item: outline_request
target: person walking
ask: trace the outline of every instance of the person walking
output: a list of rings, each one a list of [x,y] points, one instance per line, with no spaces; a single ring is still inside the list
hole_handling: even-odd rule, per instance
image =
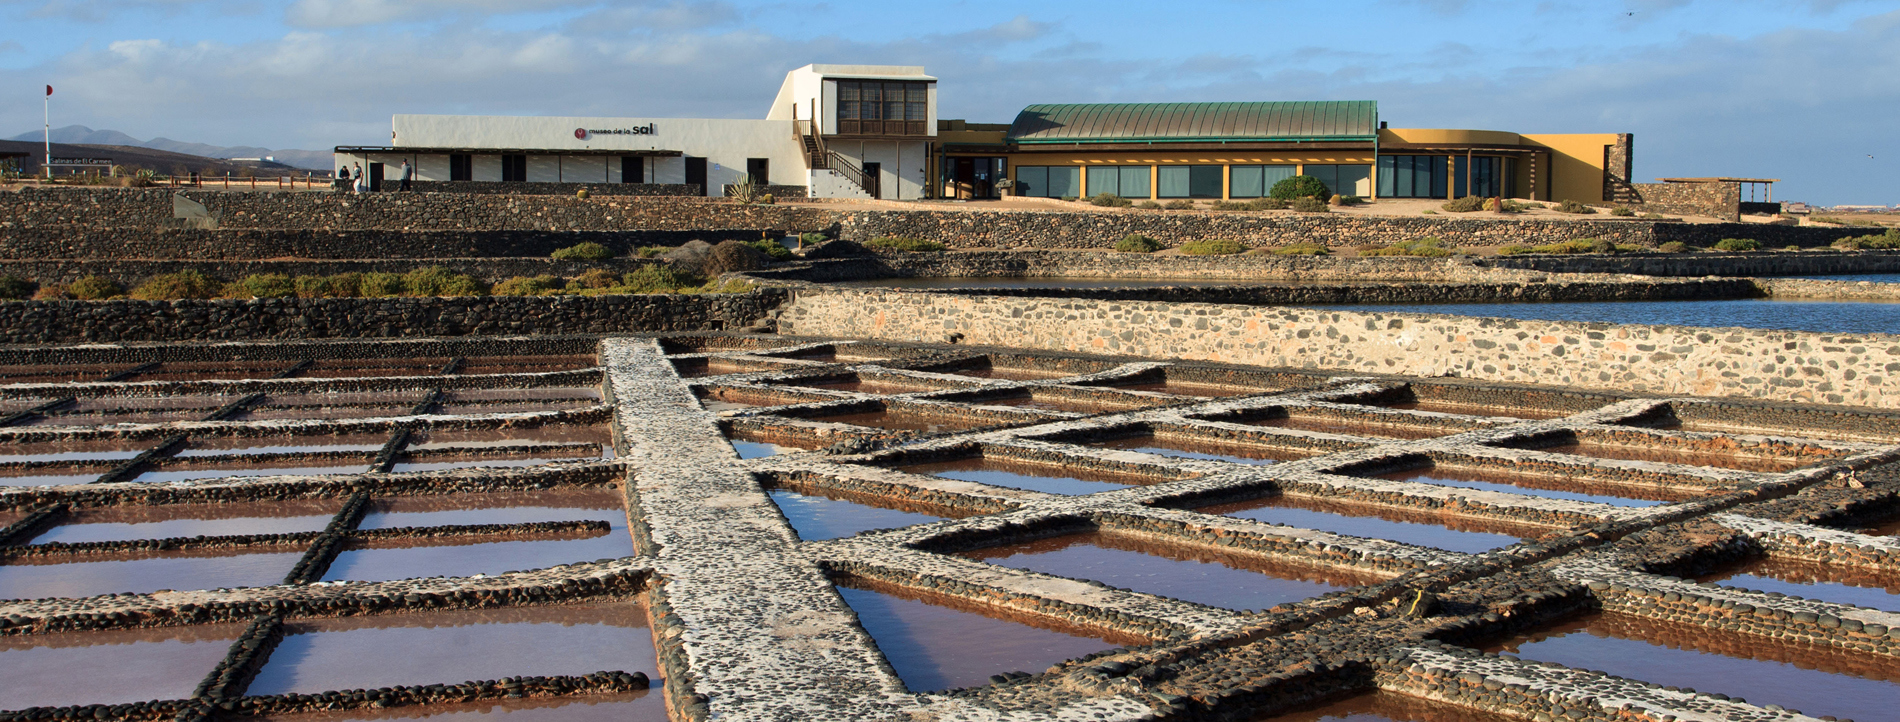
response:
[[[333,185],[335,190],[342,193],[347,193],[353,190],[351,176],[349,167],[347,165],[339,169],[337,177]]]
[[[406,192],[411,190],[411,182],[413,174],[413,170],[409,160],[405,159],[401,167],[399,179],[400,183],[399,190]]]
[[[367,193],[369,190],[369,183],[361,164],[357,163],[355,166],[355,193]]]

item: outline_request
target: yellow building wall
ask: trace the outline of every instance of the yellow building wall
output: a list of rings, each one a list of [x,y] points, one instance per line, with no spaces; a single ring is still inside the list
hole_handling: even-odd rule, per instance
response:
[[[1593,134],[1527,134],[1522,136],[1525,145],[1549,149],[1550,164],[1549,201],[1573,200],[1586,203],[1603,201],[1604,161],[1605,147],[1616,144],[1617,134],[1611,133]]]
[[[1222,165],[1290,165],[1303,166],[1309,164],[1353,164],[1370,165],[1375,162],[1371,149],[1334,151],[1186,151],[1023,153],[1007,155],[1012,178],[1017,166],[1074,166],[1084,168],[1123,165]],[[1222,198],[1230,198],[1231,174],[1224,170]],[[1150,183],[1151,200],[1158,192],[1157,172],[1151,172]],[[1085,169],[1081,174],[1082,196],[1092,194],[1087,187],[1087,173]]]
[[[1398,129],[1381,129],[1379,133],[1380,143],[1384,145],[1399,143],[1442,145],[1460,144],[1479,145],[1521,145],[1521,135],[1512,132],[1500,131],[1456,129],[1428,129],[1402,128]]]

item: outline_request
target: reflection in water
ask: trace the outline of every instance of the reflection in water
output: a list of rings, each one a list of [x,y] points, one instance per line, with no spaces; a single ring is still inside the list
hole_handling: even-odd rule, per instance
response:
[[[222,624],[150,629],[76,632],[10,637],[0,641],[0,709],[17,710],[29,707],[124,703],[189,697],[197,684],[223,659],[231,644],[243,630],[243,625]]]
[[[1451,515],[1407,514],[1376,507],[1283,496],[1276,496],[1258,500],[1203,508],[1196,511],[1361,537],[1382,539],[1465,553],[1478,553],[1517,543],[1522,537],[1500,531],[1501,525],[1490,525]]]
[[[341,501],[323,500],[221,504],[186,504],[149,507],[125,507],[75,512],[67,521],[36,536],[30,543],[76,543],[206,536],[279,534],[322,530],[341,506]]]
[[[358,528],[369,529],[447,525],[503,524],[535,522],[598,520],[621,524],[625,522],[622,501],[617,491],[604,489],[563,489],[541,491],[382,498],[373,503]]]
[[[307,465],[292,465],[300,462],[283,462],[286,466],[213,466],[209,468],[198,468],[180,469],[178,465],[166,465],[164,471],[148,471],[139,475],[133,481],[146,483],[182,481],[196,479],[261,476],[358,474],[367,472],[370,461],[366,458],[363,462],[346,465],[319,466]]]
[[[1428,468],[1379,474],[1375,478],[1424,483],[1455,487],[1526,495],[1546,498],[1593,502],[1622,507],[1645,507],[1660,504],[1660,500],[1641,498],[1645,496],[1667,496],[1675,499],[1679,496],[1658,491],[1612,486],[1600,483],[1451,469],[1427,467]]]
[[[951,418],[885,411],[823,416],[811,419],[817,421],[898,430],[906,430],[933,433],[963,430],[994,423],[979,419]]]
[[[0,473],[17,472],[24,474],[19,476],[0,476],[0,487],[13,486],[59,486],[87,484],[96,480],[108,469],[102,468],[93,473],[77,474],[48,473],[70,471],[69,469],[49,470],[27,470],[23,469],[7,470],[0,470]]]
[[[1420,313],[1533,320],[1705,327],[1734,327],[1806,331],[1825,333],[1900,333],[1900,316],[1895,305],[1884,303],[1734,299],[1728,300],[1630,301],[1527,303],[1314,306],[1361,313]]]
[[[300,551],[288,553],[262,553],[240,554],[200,552],[141,553],[121,555],[114,560],[50,563],[63,557],[17,559],[0,566],[0,599],[31,599],[47,597],[85,597],[116,593],[147,593],[163,589],[200,590],[226,587],[253,587],[279,584],[301,556]],[[99,559],[93,554],[84,558]]]
[[[1760,637],[1731,634],[1703,627],[1677,627],[1619,615],[1605,614],[1587,616],[1533,635],[1518,636],[1488,650],[1518,654],[1527,659],[1590,669],[1661,685],[1691,688],[1703,692],[1743,697],[1753,705],[1776,704],[1814,716],[1827,715],[1863,720],[1890,719],[1894,700],[1900,699],[1900,668],[1866,657],[1802,648]]]
[[[447,705],[406,706],[380,709],[371,708],[334,712],[274,716],[261,718],[268,722],[404,722],[412,720],[438,722],[667,722],[662,693],[656,680],[654,686],[645,691],[580,697],[498,699]]]
[[[1534,448],[1538,451],[1577,455],[1599,458],[1642,461],[1725,468],[1759,472],[1783,472],[1814,462],[1817,458],[1755,457],[1713,453],[1702,453],[1677,449],[1636,447],[1578,442]]]
[[[561,564],[627,557],[635,553],[623,513],[609,512],[595,517],[613,524],[609,532],[582,538],[556,538],[443,545],[448,539],[420,540],[397,546],[406,542],[379,541],[372,547],[358,546],[341,552],[324,577],[323,581],[382,581],[434,576],[465,576],[547,568]]]
[[[770,443],[753,441],[746,441],[734,439],[731,443],[740,459],[748,459],[765,457],[801,450],[793,447]]]
[[[1258,558],[1180,547],[1149,544],[1109,534],[1089,532],[965,552],[961,556],[1053,575],[1097,581],[1113,586],[1231,609],[1262,609],[1377,580],[1334,571],[1272,563]]]
[[[1889,283],[1900,283],[1900,274],[1890,273],[1871,273],[1869,274],[1853,274],[1802,276],[1778,277],[1800,280],[1816,280],[1854,282]]]
[[[1436,426],[1422,426],[1368,422],[1302,415],[1294,415],[1244,422],[1249,425],[1353,436],[1400,439],[1420,439],[1433,438],[1458,433],[1460,429]]]
[[[916,512],[885,508],[813,494],[806,494],[784,489],[771,489],[768,494],[803,540],[821,540],[850,536],[867,530],[897,528],[938,521],[943,517]]]
[[[1493,406],[1429,399],[1415,401],[1381,404],[1376,405],[1398,410],[1408,410],[1477,416],[1504,417],[1526,419],[1549,419],[1567,416],[1572,412],[1556,410],[1519,407]]]
[[[1900,517],[1886,521],[1884,524],[1876,525],[1868,529],[1866,533],[1877,536],[1893,536],[1900,535]]]
[[[1895,612],[1900,612],[1900,575],[1867,571],[1850,567],[1764,557],[1755,557],[1698,578],[1698,581],[1719,583],[1723,586],[1741,588]]]
[[[900,471],[1060,495],[1082,495],[1130,487],[1132,479],[1102,474],[1081,475],[1085,470],[1036,464],[1009,463],[1000,460],[980,457],[950,461],[903,466]]]
[[[934,599],[928,604],[913,596],[839,586],[837,590],[857,615],[859,621],[909,690],[921,692],[982,685],[990,675],[1014,671],[1039,672],[1056,662],[1144,640],[1075,629],[1065,629],[1042,620],[1006,621],[978,613],[972,604]]]
[[[584,675],[600,671],[644,672],[658,685],[658,668],[644,610],[630,603],[421,613],[304,621],[288,624],[287,633],[247,691],[253,695],[284,694],[500,679],[512,676]]]
[[[1510,722],[1508,718],[1477,710],[1394,693],[1373,692],[1319,704],[1291,712],[1253,718],[1252,722]]]
[[[1138,436],[1088,444],[1097,447],[1127,450],[1175,458],[1222,461],[1252,465],[1266,465],[1311,456],[1310,452],[1283,450],[1269,447],[1238,444],[1219,444],[1162,437]]]

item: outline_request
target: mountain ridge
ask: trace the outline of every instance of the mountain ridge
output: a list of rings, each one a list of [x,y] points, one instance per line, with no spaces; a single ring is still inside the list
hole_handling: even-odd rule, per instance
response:
[[[329,171],[333,168],[332,152],[290,149],[275,150],[254,146],[218,146],[202,143],[187,142],[158,137],[145,142],[121,131],[106,129],[96,130],[86,126],[75,124],[51,130],[51,142],[78,145],[130,146],[219,159],[274,157],[278,163],[302,169]],[[11,141],[40,142],[44,139],[41,131],[31,131],[6,139]]]

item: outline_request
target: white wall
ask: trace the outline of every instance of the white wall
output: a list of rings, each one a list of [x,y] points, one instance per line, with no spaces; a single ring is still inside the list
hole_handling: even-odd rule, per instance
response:
[[[805,166],[789,120],[767,120],[399,115],[392,119],[399,147],[576,150],[661,150],[708,158],[710,191],[716,195],[722,185],[737,181],[744,173],[746,158],[768,158],[773,171],[796,183]],[[529,157],[529,181],[552,182],[565,176],[569,182],[579,182],[565,167],[578,157],[566,156],[557,164],[551,155]],[[683,159],[664,158],[648,182],[684,183]],[[575,138],[575,129],[632,129],[650,125],[657,131],[651,135],[590,134],[587,138]],[[583,160],[595,181],[604,176],[598,160]]]
[[[451,166],[448,154],[421,154],[416,157],[416,174],[415,179],[419,181],[447,181],[451,179]]]

